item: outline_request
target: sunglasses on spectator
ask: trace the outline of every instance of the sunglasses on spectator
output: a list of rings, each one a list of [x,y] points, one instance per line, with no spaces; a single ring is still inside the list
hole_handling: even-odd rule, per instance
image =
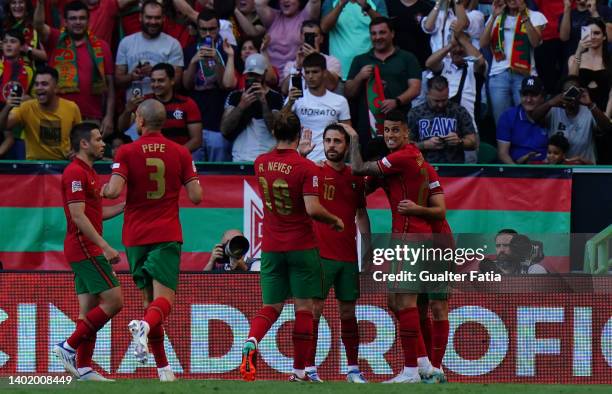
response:
[[[198,30],[201,32],[211,32],[211,33],[216,31],[217,29],[218,31],[218,27],[207,28],[205,27],[198,27]]]

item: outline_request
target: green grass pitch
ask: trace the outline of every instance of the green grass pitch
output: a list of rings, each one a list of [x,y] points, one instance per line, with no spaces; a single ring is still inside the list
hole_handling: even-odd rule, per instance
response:
[[[302,394],[361,394],[365,393],[382,394],[426,394],[430,393],[443,394],[477,394],[484,393],[507,394],[539,394],[612,393],[612,387],[604,385],[550,385],[528,384],[463,384],[453,383],[441,385],[409,384],[373,384],[361,385],[338,382],[327,382],[323,384],[301,383],[294,383],[275,381],[261,381],[248,383],[240,381],[212,380],[182,380],[172,383],[161,383],[156,380],[123,379],[113,383],[74,382],[69,385],[31,386],[9,386],[7,379],[1,379],[0,384],[0,391],[4,393],[32,393],[36,392],[48,393],[125,394],[190,394],[194,393],[263,394]]]

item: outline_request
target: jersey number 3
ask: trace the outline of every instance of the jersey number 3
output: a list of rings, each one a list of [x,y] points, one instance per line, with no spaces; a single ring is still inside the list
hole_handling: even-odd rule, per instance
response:
[[[165,191],[166,186],[165,179],[165,164],[163,160],[158,158],[146,158],[146,167],[155,167],[155,172],[149,173],[149,179],[155,182],[158,188],[154,191],[147,191],[147,199],[155,200],[163,198]]]

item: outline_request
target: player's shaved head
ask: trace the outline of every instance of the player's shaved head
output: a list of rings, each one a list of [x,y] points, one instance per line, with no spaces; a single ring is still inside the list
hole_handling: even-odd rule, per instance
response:
[[[141,126],[143,130],[157,131],[161,130],[162,127],[166,120],[166,111],[164,105],[156,99],[147,99],[141,103],[138,107],[137,111],[137,115],[142,119],[142,124]]]

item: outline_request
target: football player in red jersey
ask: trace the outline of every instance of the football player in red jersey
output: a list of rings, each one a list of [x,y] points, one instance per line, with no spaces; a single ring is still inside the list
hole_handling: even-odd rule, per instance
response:
[[[102,238],[102,221],[122,213],[124,204],[103,208],[100,196],[99,179],[93,167],[94,161],[102,158],[105,146],[98,125],[90,123],[80,123],[73,127],[70,134],[71,148],[76,154],[74,160],[66,167],[62,176],[62,195],[67,223],[67,231],[64,243],[64,253],[75,275],[75,288],[79,303],[79,316],[75,330],[69,338],[53,347],[54,352],[60,359],[66,370],[81,380],[110,381],[91,369],[92,356],[95,346],[97,331],[122,309],[123,299],[119,283],[111,266],[119,261],[119,253]]]
[[[353,175],[350,166],[345,165],[345,158],[349,148],[350,138],[342,126],[330,123],[323,132],[323,143],[326,160],[319,167],[319,180],[322,185],[319,189],[319,197],[322,205],[332,213],[337,215],[344,221],[346,228],[341,232],[332,231],[328,226],[318,222],[314,223],[324,276],[323,289],[324,299],[314,299],[313,344],[307,363],[306,373],[310,381],[323,382],[318,375],[315,363],[319,321],[329,291],[333,286],[338,304],[341,323],[341,338],[344,345],[348,364],[347,381],[354,383],[367,383],[359,369],[358,362],[359,332],[355,311],[355,305],[359,295],[359,271],[356,239],[358,226],[361,234],[370,234],[370,223],[366,208],[364,179],[360,176]],[[312,133],[305,128],[299,147],[300,153],[305,157],[312,149]]]
[[[182,238],[178,201],[181,189],[184,185],[191,203],[198,204],[202,201],[202,191],[191,155],[186,148],[164,137],[160,131],[166,119],[166,112],[162,103],[152,98],[141,103],[136,112],[136,124],[141,137],[135,142],[121,146],[117,152],[113,165],[111,179],[102,190],[102,195],[108,198],[117,198],[127,184],[127,196],[123,232],[123,239],[134,282],[142,290],[144,297],[145,314],[142,320],[133,320],[128,324],[135,346],[134,356],[143,364],[147,362],[149,341],[156,361],[160,381],[172,381],[176,379],[165,356],[163,322],[169,315],[178,283]]]
[[[294,113],[284,110],[277,113],[273,133],[278,142],[275,149],[258,157],[254,165],[260,193],[264,201],[263,240],[261,258],[260,281],[264,306],[252,320],[248,338],[244,345],[240,371],[244,380],[251,381],[255,379],[257,350],[257,345],[277,319],[287,298],[294,296],[295,320],[293,331],[294,363],[290,381],[306,381],[305,364],[312,344],[313,316],[313,298],[322,298],[322,272],[311,218],[329,225],[336,231],[341,231],[345,228],[342,219],[329,213],[319,202],[319,170],[314,163],[300,156],[297,150],[301,128],[299,120]]]
[[[392,231],[394,238],[399,234],[431,234],[431,227],[427,220],[419,216],[406,215],[400,212],[401,207],[411,203],[426,208],[429,191],[428,172],[424,165],[425,161],[418,148],[409,143],[409,136],[405,116],[401,111],[391,111],[386,116],[384,124],[384,142],[391,153],[380,160],[364,162],[361,157],[358,135],[354,129],[344,126],[351,137],[350,155],[353,174],[382,178],[382,183],[392,210]],[[386,383],[416,383],[421,381],[417,365],[417,349],[424,346],[420,330],[417,297],[420,287],[419,282],[404,282],[401,289],[390,289],[390,304],[397,312],[400,336],[404,355],[404,370]]]
[[[441,366],[447,344],[449,331],[448,314],[448,303],[449,291],[447,282],[437,282],[433,284],[429,284],[423,288],[423,292],[419,294],[417,302],[419,311],[421,332],[424,341],[419,341],[417,351],[417,362],[420,375],[428,383],[443,383],[447,381]],[[422,207],[409,200],[401,202],[399,208],[400,213],[411,216],[419,216],[427,220],[431,224],[433,235],[433,247],[444,251],[455,247],[451,229],[445,217],[446,209],[444,194],[438,174],[430,164],[425,161],[429,180],[429,194],[427,207]],[[443,273],[447,271],[452,271],[452,263],[441,261],[434,261],[432,266],[428,267],[428,271],[436,273]],[[433,323],[429,316],[430,308],[433,316]],[[394,309],[396,316],[398,311]]]

